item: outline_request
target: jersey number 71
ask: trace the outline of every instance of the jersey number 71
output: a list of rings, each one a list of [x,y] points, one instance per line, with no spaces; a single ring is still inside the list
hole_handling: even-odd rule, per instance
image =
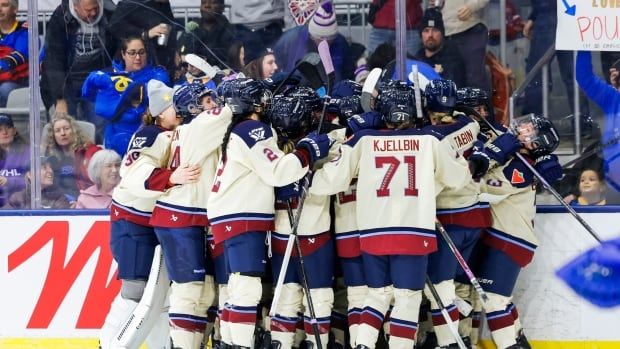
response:
[[[387,170],[381,182],[380,186],[376,191],[377,196],[380,197],[390,196],[390,184],[397,170],[401,164],[401,160],[395,156],[375,156],[375,164],[376,168],[382,168],[387,166]],[[416,187],[415,156],[406,155],[403,162],[407,165],[407,186],[404,190],[404,196],[418,196],[418,190]]]

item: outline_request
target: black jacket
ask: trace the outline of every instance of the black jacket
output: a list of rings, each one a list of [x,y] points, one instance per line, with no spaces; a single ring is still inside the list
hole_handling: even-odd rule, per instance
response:
[[[209,64],[218,66],[223,69],[225,68],[221,62],[212,54],[214,54],[227,65],[231,64],[227,60],[228,50],[234,40],[235,34],[234,26],[223,16],[218,16],[215,24],[209,32],[201,26],[190,32],[184,32],[179,39],[178,50],[181,55],[193,53],[205,58]],[[210,53],[207,47],[212,51]]]
[[[444,41],[444,44],[440,50],[430,57],[426,57],[424,48],[421,48],[417,53],[414,58],[428,64],[436,70],[443,79],[448,79],[454,81],[457,86],[460,87],[466,86],[466,78],[463,60],[455,48],[450,46],[449,42]]]
[[[107,18],[104,13],[98,24],[99,33],[89,43],[94,48],[91,52],[76,59],[76,52],[84,47],[78,36],[80,25],[79,21],[71,14],[68,6],[69,0],[62,0],[61,4],[57,7],[48,21],[44,47],[44,56],[42,61],[41,94],[47,109],[55,103],[57,99],[64,99],[65,95],[72,94],[78,97],[83,82],[91,71],[102,69],[110,65],[116,46],[115,39],[109,34]]]
[[[152,0],[134,0],[128,1],[122,0],[118,4],[110,20],[110,30],[118,39],[132,37],[139,37],[148,38],[148,30],[162,23],[171,25],[171,30],[166,46],[161,46],[157,45],[157,38],[147,40],[147,49],[149,53],[149,61],[154,65],[161,65],[165,67],[170,76],[174,76],[175,62],[175,53],[177,46],[177,35],[179,24],[174,19],[171,7],[169,2],[159,2]]]

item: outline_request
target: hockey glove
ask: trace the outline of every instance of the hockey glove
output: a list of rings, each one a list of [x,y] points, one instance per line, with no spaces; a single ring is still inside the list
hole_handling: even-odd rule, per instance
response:
[[[501,165],[504,165],[508,161],[510,157],[518,151],[522,146],[518,139],[514,135],[507,133],[505,133],[496,138],[493,142],[487,144],[484,151],[489,157],[497,162]]]
[[[368,129],[379,129],[384,125],[381,114],[373,111],[351,116],[347,121],[347,127],[346,132],[347,136],[353,135],[355,133],[361,130]]]
[[[559,164],[557,156],[553,154],[542,156],[536,159],[534,167],[545,180],[550,184],[552,184],[563,177],[563,167]]]
[[[469,168],[473,179],[478,180],[485,175],[488,170],[489,166],[490,159],[484,150],[484,145],[481,141],[476,141],[472,150],[473,150],[468,159]]]
[[[281,201],[286,201],[295,198],[299,198],[301,190],[300,185],[298,181],[297,181],[281,187],[275,187],[275,194],[276,200]]]
[[[310,158],[310,164],[311,168],[318,160],[324,159],[328,154],[332,142],[328,136],[324,134],[317,134],[316,132],[312,132],[302,139],[297,143],[296,148],[307,152]]]

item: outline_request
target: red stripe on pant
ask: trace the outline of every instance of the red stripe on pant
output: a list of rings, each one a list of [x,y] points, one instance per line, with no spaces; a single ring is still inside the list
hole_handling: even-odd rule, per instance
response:
[[[297,321],[280,321],[276,316],[271,319],[270,325],[271,327],[271,331],[278,332],[292,333],[296,332],[297,325]]]
[[[441,310],[433,310],[432,319],[433,324],[434,326],[438,326],[447,324],[446,320],[445,320],[440,311]],[[459,320],[459,315],[458,308],[454,305],[452,304],[448,306],[448,312],[449,316],[452,321],[456,321]]]
[[[395,319],[390,322],[390,336],[404,338],[414,340],[417,330],[417,324],[413,323],[408,324],[411,326],[406,326],[402,324],[398,323],[399,319]]]
[[[204,332],[206,327],[206,324],[186,319],[170,319],[170,323],[172,328],[180,329],[191,332]]]
[[[372,327],[378,330],[380,330],[382,326],[384,318],[381,315],[378,311],[369,307],[366,307],[362,313],[360,319],[360,324],[367,324]]]
[[[487,315],[487,322],[491,331],[494,331],[514,325],[514,320],[510,312],[500,311],[502,312],[494,312]]]
[[[318,318],[317,321],[319,333],[319,335],[326,334],[330,331],[330,318],[328,317],[326,318]],[[315,334],[311,321],[309,318],[305,317],[304,320],[304,329],[307,335],[312,336]]]
[[[256,321],[256,311],[252,312],[238,312],[233,309],[230,309],[229,312],[228,321],[231,323],[242,323],[247,324],[254,325]]]

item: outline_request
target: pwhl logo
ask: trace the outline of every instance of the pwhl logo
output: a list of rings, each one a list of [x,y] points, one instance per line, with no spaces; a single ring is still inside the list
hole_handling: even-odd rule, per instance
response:
[[[69,239],[69,221],[50,221],[43,224],[31,237],[8,256],[8,269],[9,273],[28,261],[32,257],[45,247],[48,243],[52,243],[52,251],[47,275],[38,300],[26,328],[33,329],[44,329],[48,327],[68,293],[86,264],[93,254],[98,252],[99,257],[75,327],[79,329],[94,329],[101,328],[113,299],[118,293],[121,285],[115,275],[108,284],[108,277],[113,260],[109,246],[109,221],[96,221],[91,227],[73,254],[67,261],[67,250]]]

